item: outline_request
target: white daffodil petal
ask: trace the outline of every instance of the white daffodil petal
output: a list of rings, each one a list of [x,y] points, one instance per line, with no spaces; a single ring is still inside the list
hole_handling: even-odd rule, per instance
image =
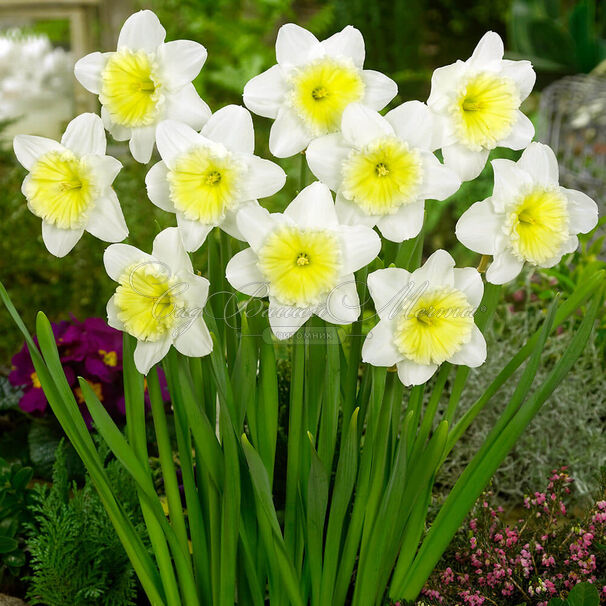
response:
[[[406,386],[420,385],[426,383],[435,373],[438,367],[436,364],[422,365],[409,360],[402,360],[397,363],[397,370],[400,381]]]
[[[532,177],[516,163],[506,159],[496,159],[491,162],[494,174],[494,182],[493,199],[501,211],[508,203],[517,198],[523,190],[528,189],[533,185]]]
[[[244,103],[248,109],[258,115],[269,118],[276,118],[282,102],[288,90],[282,69],[279,65],[275,65],[264,72],[250,80],[244,87],[243,98]]]
[[[476,178],[482,171],[488,158],[489,150],[471,151],[463,145],[457,143],[451,145],[445,146],[442,150],[444,158],[444,164],[455,171],[463,181],[468,181]]]
[[[596,203],[588,196],[581,191],[565,188],[561,188],[568,200],[568,209],[570,220],[569,228],[571,233],[586,233],[590,231],[597,225],[598,217],[598,208]]]
[[[208,329],[202,317],[200,309],[200,315],[196,317],[183,319],[177,327],[178,335],[173,337],[175,347],[181,354],[191,357],[202,357],[207,355],[213,350],[213,343]]]
[[[378,235],[372,228],[361,225],[349,226],[343,225],[341,228],[342,251],[343,257],[342,261],[344,273],[354,272],[369,264],[379,254],[381,247],[381,241]]]
[[[101,92],[102,81],[101,76],[103,70],[108,59],[112,53],[108,53],[94,52],[83,57],[77,61],[74,67],[74,73],[76,78],[82,86],[92,93],[97,94]]]
[[[559,170],[556,156],[549,146],[536,142],[532,142],[523,152],[518,162],[518,166],[530,174],[535,182],[549,186],[558,185],[559,177]]]
[[[233,256],[228,263],[226,269],[226,278],[233,288],[250,296],[263,297],[267,296],[268,292],[268,286],[264,277],[258,268],[258,259],[256,254],[252,248],[247,248]]]
[[[495,255],[492,263],[486,272],[486,278],[488,282],[495,284],[504,284],[514,279],[520,272],[523,266],[523,262],[509,251],[506,250],[502,251],[497,251]]]
[[[365,87],[363,102],[367,106],[378,111],[384,108],[397,94],[397,84],[391,79],[380,72],[372,70],[363,70],[362,77]]]
[[[351,151],[351,147],[346,142],[340,133],[335,133],[323,136],[315,139],[310,143],[306,152],[306,160],[314,176],[329,186],[331,190],[337,191],[341,183],[342,175],[342,167],[343,163]]]
[[[292,219],[299,227],[308,228],[338,228],[339,224],[332,196],[329,189],[325,184],[319,182],[315,182],[304,188],[295,198],[284,211],[284,215]]]
[[[365,57],[365,46],[363,37],[360,31],[351,25],[347,25],[342,31],[336,33],[320,43],[326,54],[329,56],[350,58],[358,68],[362,68]]]
[[[117,47],[119,49],[126,48],[133,51],[142,50],[149,52],[155,51],[165,40],[166,32],[156,15],[151,10],[142,10],[131,15],[125,22],[120,32]]]
[[[194,274],[186,275],[183,278],[188,288],[182,288],[179,294],[180,298],[186,303],[188,307],[187,311],[189,316],[191,320],[196,316],[201,316],[203,308],[207,301],[209,292],[210,283],[205,277]]]
[[[213,230],[213,225],[202,223],[198,221],[189,220],[180,213],[176,213],[177,223],[185,249],[189,252],[195,252],[203,245],[208,235]]]
[[[106,194],[95,201],[95,204],[89,216],[86,230],[94,236],[106,242],[120,242],[128,236],[129,231],[125,221],[123,213],[116,194],[113,189],[109,189]]]
[[[223,144],[227,149],[248,154],[253,154],[254,150],[254,134],[252,118],[249,111],[243,107],[235,105],[229,105],[220,109],[212,115],[201,131],[201,134],[209,139]]]
[[[166,356],[172,344],[171,336],[167,336],[160,340],[152,342],[142,341],[138,341],[135,349],[134,356],[135,365],[138,371],[143,375],[147,375],[152,367]]]
[[[455,261],[449,253],[443,249],[439,249],[432,254],[423,265],[412,273],[411,280],[418,287],[426,283],[433,288],[444,286],[453,286],[454,282],[454,278],[453,269],[455,265]]]
[[[63,257],[70,252],[81,238],[84,230],[82,229],[62,229],[43,221],[42,224],[42,236],[46,247],[50,253],[59,258]]]
[[[274,219],[266,209],[258,205],[247,205],[240,210],[236,216],[237,227],[250,245],[252,249],[256,252],[262,247],[268,234],[274,229],[275,225]]]
[[[392,320],[401,308],[403,303],[412,296],[411,273],[404,269],[392,267],[375,271],[368,276],[367,282],[369,291],[374,303],[375,309],[381,320]]]
[[[403,358],[394,343],[393,336],[393,322],[386,320],[380,320],[376,326],[369,332],[362,346],[362,361],[374,366],[387,367],[393,366]]]
[[[87,155],[82,159],[93,171],[95,176],[95,180],[98,187],[102,191],[110,187],[122,168],[122,162],[111,156]]]
[[[284,158],[292,156],[304,150],[312,139],[312,137],[298,116],[289,107],[282,107],[279,111],[270,131],[269,145],[270,151],[276,158]]]
[[[450,357],[448,361],[453,364],[462,365],[474,368],[480,366],[486,361],[487,351],[486,342],[484,336],[475,324],[472,327],[470,340],[462,346],[460,350]]]
[[[153,241],[152,256],[160,262],[165,264],[171,269],[172,273],[186,272],[193,273],[193,269],[190,258],[184,248],[180,233],[178,228],[173,227],[165,229],[158,234]]]
[[[475,309],[479,308],[483,295],[484,287],[481,275],[474,267],[466,267],[464,268],[454,268],[454,287],[464,293],[471,306]]]
[[[152,203],[162,209],[168,212],[176,212],[174,205],[170,197],[170,190],[167,178],[168,173],[168,169],[164,161],[160,161],[154,164],[148,172],[145,179],[147,194]]]
[[[372,227],[377,224],[379,217],[366,214],[356,203],[343,197],[342,193],[338,192],[336,197],[335,208],[339,220],[341,224],[352,225],[365,225],[369,227]]]
[[[305,62],[313,48],[319,45],[318,39],[309,31],[293,23],[282,25],[278,32],[276,42],[276,59],[279,64],[288,65],[297,65]]]
[[[124,127],[113,122],[109,112],[105,106],[101,106],[101,117],[105,128],[112,136],[116,141],[125,141],[129,139],[131,135],[131,129]]]
[[[376,111],[360,103],[352,103],[345,108],[342,117],[341,129],[345,141],[356,147],[361,148],[373,141],[379,138],[387,136],[394,135],[394,130],[391,124],[382,116]]]
[[[132,135],[129,144],[129,148],[134,159],[139,163],[146,164],[150,161],[154,146],[155,138],[155,126],[150,126],[148,127],[136,128],[132,130]]]
[[[204,46],[195,41],[187,40],[176,40],[162,44],[158,51],[158,56],[163,66],[168,87],[173,90],[177,90],[194,80],[197,76],[205,63],[207,56],[207,52]]]
[[[251,204],[259,206],[257,200],[248,200],[240,203],[238,207],[234,210],[230,210],[226,211],[224,219],[219,225],[220,229],[232,237],[245,242],[245,237],[240,231],[237,225],[237,215],[241,208],[247,205]]]
[[[380,218],[377,222],[377,226],[383,236],[387,239],[394,242],[401,242],[417,236],[422,229],[425,214],[424,209],[424,201],[422,200],[401,206],[394,215],[386,215]]]
[[[498,146],[507,147],[514,150],[524,149],[533,139],[535,132],[534,126],[529,118],[522,112],[518,109],[517,114],[517,118],[512,128],[511,132],[506,138],[502,139],[498,142]]]
[[[109,300],[106,307],[107,318],[107,322],[109,326],[118,330],[124,330],[124,325],[122,321],[118,318],[118,310],[115,304],[115,296],[112,296]]]
[[[149,254],[145,253],[131,245],[119,243],[110,245],[105,251],[103,257],[104,265],[107,273],[112,280],[118,282],[125,269],[136,264],[153,262],[152,258]]]
[[[241,194],[243,198],[251,200],[270,196],[281,190],[286,181],[286,174],[282,168],[274,162],[255,156],[251,156],[247,159],[248,165],[248,170],[243,177],[241,185]]]
[[[469,249],[484,255],[491,255],[495,254],[495,243],[498,235],[501,231],[502,227],[503,216],[495,213],[490,198],[489,199],[475,203],[463,213],[456,225],[455,231],[457,239]]]
[[[18,161],[26,170],[31,170],[39,157],[53,151],[64,151],[65,148],[58,142],[44,137],[29,135],[16,135],[13,141],[13,148]]]
[[[536,75],[530,61],[524,60],[513,61],[511,60],[503,60],[501,64],[501,72],[503,76],[514,81],[518,89],[521,101],[526,99],[532,90],[536,81]]]
[[[501,37],[493,31],[489,31],[481,38],[467,63],[475,69],[479,69],[492,66],[502,60],[504,52],[504,46]]]
[[[338,285],[329,292],[323,305],[318,309],[314,310],[317,315],[324,320],[331,323],[340,325],[353,323],[358,319],[361,310],[360,303],[356,287],[355,277],[353,273],[341,278]]]
[[[441,164],[437,158],[432,154],[427,153],[423,155],[424,162],[423,165],[423,197],[426,199],[445,200],[458,191],[461,185],[461,180],[456,172],[450,168]]]
[[[169,95],[166,102],[166,111],[165,118],[180,121],[185,123],[197,131],[200,130],[211,116],[211,110],[204,100],[200,98],[193,84],[190,83],[181,88],[177,93]]]
[[[84,113],[73,119],[68,125],[61,139],[61,144],[75,153],[80,156],[88,154],[96,154],[104,157],[106,151],[106,141],[105,130],[101,119],[98,115],[91,113]]]
[[[274,334],[280,341],[289,338],[294,335],[301,326],[311,317],[313,313],[311,308],[300,308],[292,306],[281,305],[270,297],[269,304],[268,317],[271,328]]]
[[[163,160],[166,164],[168,168],[173,168],[177,157],[194,147],[205,144],[205,138],[188,125],[174,120],[167,120],[161,122],[158,126],[155,133],[158,150]]]
[[[431,144],[434,139],[435,120],[434,115],[425,103],[418,101],[410,101],[402,104],[390,111],[385,115],[385,119],[391,124],[397,136],[411,146],[420,149],[432,151]]]
[[[459,80],[465,70],[465,64],[461,61],[457,61],[456,63],[446,66],[438,68],[433,72],[431,80],[431,89],[427,104],[433,111],[439,112],[445,110],[451,102],[451,97],[452,91],[456,89]]]

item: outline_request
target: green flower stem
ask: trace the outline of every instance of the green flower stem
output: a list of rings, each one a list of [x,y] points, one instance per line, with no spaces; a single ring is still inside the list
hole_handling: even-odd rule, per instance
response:
[[[487,283],[479,310],[475,313],[475,320],[476,324],[481,331],[485,333],[492,319],[501,296],[502,286]],[[451,427],[454,423],[454,419],[458,405],[470,371],[470,368],[466,366],[460,366],[457,370],[445,417]]]
[[[307,177],[308,171],[305,150],[300,155],[299,179],[299,192],[306,187]]]
[[[133,356],[135,346],[134,339],[127,334],[123,332],[123,367],[127,438],[147,475],[151,478],[147,448],[143,376],[135,369]],[[142,491],[137,489],[141,509],[152,547],[160,572],[166,595],[168,605],[180,606],[181,602],[175,574],[166,540],[160,525],[154,516]]]
[[[305,437],[305,430],[303,422],[304,416],[303,406],[304,402],[305,348],[302,331],[295,334],[295,341],[293,346],[288,435],[287,454],[286,496],[285,511],[284,536],[287,552],[293,562],[297,562],[302,548],[301,541],[301,526],[299,522],[299,508],[302,441]]]
[[[189,551],[188,539],[174,461],[173,460],[173,452],[168,431],[167,421],[156,366],[147,377],[148,389],[150,398],[152,414],[155,429],[163,480],[166,494],[170,519],[179,540],[185,550]]]

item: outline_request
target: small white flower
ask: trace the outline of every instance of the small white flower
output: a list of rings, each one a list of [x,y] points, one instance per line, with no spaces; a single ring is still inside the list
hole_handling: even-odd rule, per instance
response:
[[[494,186],[493,195],[485,200],[474,204],[461,216],[456,227],[456,236],[468,248],[484,255],[493,255],[494,259],[486,273],[487,281],[496,284],[503,284],[512,280],[519,274],[525,262],[544,268],[551,267],[558,263],[563,255],[574,251],[578,245],[577,234],[590,232],[597,224],[598,212],[596,203],[582,192],[560,187],[558,165],[554,152],[546,145],[534,142],[530,144],[517,163],[509,160],[499,159],[492,161],[494,173]]]
[[[294,24],[286,24],[280,28],[276,42],[276,54],[277,64],[248,82],[244,89],[244,103],[253,113],[276,120],[271,128],[269,145],[271,153],[277,157],[288,157],[304,150],[313,138],[339,130],[343,110],[352,102],[361,102],[374,110],[379,110],[389,103],[397,93],[397,84],[378,71],[363,70],[365,54],[364,41],[361,32],[349,25],[340,32],[321,42],[310,32]]]
[[[500,35],[488,31],[479,42],[470,58],[435,70],[433,74],[428,105],[441,119],[441,142],[437,145],[442,148],[445,164],[455,169],[464,181],[472,180],[479,175],[486,163],[489,151],[498,146],[518,150],[526,147],[534,135],[534,128],[531,122],[519,109],[521,103],[530,93],[535,83],[536,75],[529,61],[503,60],[504,48]]]
[[[110,242],[118,242],[127,237],[128,231],[117,197],[111,186],[122,165],[117,159],[106,155],[106,136],[101,120],[96,114],[86,113],[78,116],[69,123],[60,143],[54,140],[30,135],[16,135],[13,145],[17,159],[29,172],[22,185],[22,191],[26,198],[31,212],[42,219],[42,236],[47,249],[55,256],[62,257],[71,251],[86,230],[99,239]]]
[[[136,337],[138,341],[134,355],[135,364],[140,373],[147,374],[152,366],[165,357],[172,344],[182,354],[193,357],[209,355],[213,347],[212,340],[203,318],[203,309],[208,297],[209,283],[207,279],[194,273],[190,259],[184,248],[177,228],[168,228],[159,233],[154,240],[152,254],[147,254],[132,246],[124,244],[115,244],[108,247],[104,255],[104,263],[108,275],[119,284],[114,295],[109,300],[107,306],[108,322],[110,326]]]
[[[443,362],[474,367],[480,366],[486,360],[486,344],[483,335],[474,323],[473,314],[480,304],[483,294],[483,285],[480,274],[473,268],[456,268],[451,255],[442,249],[432,254],[423,266],[411,273],[401,268],[390,268],[376,271],[368,276],[368,286],[380,321],[369,333],[363,345],[362,354],[363,361],[375,366],[397,366],[398,376],[404,385],[418,385],[427,382]]]
[[[282,214],[271,214],[260,206],[247,206],[237,214],[237,225],[251,247],[236,254],[229,262],[226,269],[227,279],[234,288],[248,295],[260,297],[269,296],[269,321],[275,335],[281,339],[290,337],[314,314],[331,323],[348,324],[356,320],[360,313],[360,305],[353,273],[373,260],[380,251],[380,238],[371,228],[364,226],[347,226],[339,223],[330,191],[326,185],[316,182],[303,189]]]
[[[431,144],[435,128],[433,116],[425,104],[415,101],[402,104],[384,116],[358,103],[350,104],[343,113],[341,131],[312,140],[306,153],[307,161],[314,175],[337,193],[336,201],[337,213],[341,221],[348,224],[376,225],[384,237],[392,241],[399,242],[417,236],[423,224],[425,199],[443,200],[459,189],[461,181],[454,171],[442,165],[433,154]]]
[[[176,213],[177,221],[187,251],[195,251],[201,246],[211,229],[217,226],[238,239],[244,240],[237,227],[235,217],[238,210],[245,204],[256,204],[256,199],[272,195],[281,189],[285,182],[286,174],[276,163],[254,156],[254,134],[251,114],[243,107],[230,105],[213,114],[200,133],[185,124],[173,121],[165,121],[159,124],[156,135],[158,147],[162,160],[152,167],[146,178],[148,195],[152,202],[166,211]]]
[[[207,57],[206,48],[194,41],[180,40],[164,43],[166,32],[153,11],[144,10],[131,15],[123,25],[119,37],[116,52],[92,53],[79,60],[75,67],[75,76],[87,90],[98,95],[102,106],[101,113],[105,126],[117,141],[129,140],[129,146],[134,159],[142,163],[149,162],[153,149],[156,125],[163,119],[177,119],[196,129],[200,129],[211,114],[206,103],[200,99],[192,83],[200,71]]]

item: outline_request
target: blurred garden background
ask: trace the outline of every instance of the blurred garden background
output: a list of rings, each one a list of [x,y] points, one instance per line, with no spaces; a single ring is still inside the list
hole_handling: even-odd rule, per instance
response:
[[[383,71],[396,81],[400,90],[390,107],[411,99],[427,100],[433,69],[468,57],[485,31],[494,30],[504,37],[507,57],[531,59],[537,72],[537,87],[522,108],[535,123],[538,139],[553,146],[561,162],[562,185],[582,190],[597,201],[603,217],[606,207],[606,3],[592,0],[236,0],[157,0],[0,1],[0,278],[27,323],[34,324],[34,310],[44,310],[53,322],[103,318],[112,286],[103,269],[102,256],[106,244],[87,234],[64,260],[50,256],[42,243],[39,220],[29,212],[19,188],[26,172],[14,159],[10,140],[18,131],[58,138],[67,122],[78,112],[95,110],[95,102],[73,79],[73,65],[80,50],[112,50],[124,18],[141,7],[154,10],[167,30],[167,39],[194,39],[208,49],[208,60],[194,84],[213,111],[229,103],[241,104],[243,84],[275,62],[274,45],[277,28],[290,21],[303,25],[322,40],[350,23],[361,30],[366,42],[366,68]],[[552,469],[564,466],[575,480],[570,500],[574,508],[592,507],[601,489],[600,470],[606,463],[606,314],[603,310],[589,346],[493,480],[492,491],[500,506],[515,513],[526,495],[541,490]],[[24,392],[7,379],[23,340],[5,310],[0,307],[0,590],[24,594],[22,575],[26,561],[19,550],[3,550],[2,529],[16,522],[6,512],[7,493],[22,509],[24,500],[36,501],[25,517],[34,528],[51,528],[49,508],[66,502],[70,479],[75,478],[81,488],[78,516],[70,509],[72,542],[87,523],[83,512],[93,494],[70,448],[62,448],[52,493],[24,494],[32,477],[50,480],[61,433],[48,408],[24,411],[20,403]],[[469,405],[538,326],[551,300],[560,292],[564,297],[597,268],[606,266],[604,218],[595,231],[581,238],[581,249],[539,275],[528,269],[507,288],[506,301],[497,312],[488,340],[488,362],[473,372],[465,400]],[[148,168],[133,161],[125,145],[110,140],[111,152],[125,164],[114,185],[131,232],[127,242],[146,250],[156,233],[171,224],[175,216],[162,212],[146,198],[144,179]],[[457,218],[473,203],[492,194],[492,169],[488,163],[482,175],[444,202],[428,201],[425,254],[442,247],[451,251],[458,265],[476,265],[480,258],[458,244],[453,234]],[[475,451],[498,414],[499,394],[443,470],[436,484],[444,493]],[[133,577],[124,572],[125,562],[115,562],[124,590],[114,602],[99,598],[107,588],[75,598],[49,597],[44,575],[32,564],[38,579],[35,591],[49,604],[130,604],[136,593]],[[278,160],[289,176],[284,190],[262,204],[281,211],[295,195],[299,159]],[[111,528],[99,522],[95,544],[84,554],[93,561],[106,562],[100,554],[110,543]],[[270,121],[254,116],[258,156],[270,157],[267,145]],[[545,359],[556,362],[567,342],[564,336],[551,340]],[[29,536],[20,518],[12,535],[22,549]],[[493,157],[517,158],[518,152],[495,150]],[[193,266],[204,267],[204,253],[196,253]],[[551,368],[547,362],[539,372],[546,376]],[[32,547],[39,557],[44,544]],[[64,553],[66,575],[71,561]],[[2,560],[5,552],[17,559]]]

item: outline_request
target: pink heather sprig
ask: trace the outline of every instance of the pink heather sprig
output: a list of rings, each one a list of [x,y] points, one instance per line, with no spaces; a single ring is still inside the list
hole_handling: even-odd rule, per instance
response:
[[[493,496],[489,491],[480,499],[472,512],[466,531],[460,531],[451,548],[443,558],[444,568],[438,567],[422,591],[422,599],[425,604],[446,604],[453,606],[507,605],[524,602],[531,606],[546,606],[552,597],[564,597],[578,582],[588,582],[599,585],[601,604],[606,604],[606,559],[598,546],[606,544],[606,486],[603,487],[603,497],[598,500],[583,519],[576,519],[569,516],[565,500],[570,496],[573,480],[565,467],[553,471],[543,492],[537,492],[524,498],[524,516],[513,523],[505,518],[503,508],[491,505]]]

